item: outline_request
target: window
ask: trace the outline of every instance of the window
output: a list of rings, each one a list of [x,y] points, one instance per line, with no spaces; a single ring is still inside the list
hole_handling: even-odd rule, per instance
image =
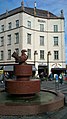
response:
[[[58,44],[58,37],[54,37],[54,46],[57,46]]]
[[[19,26],[19,20],[16,20],[16,28],[20,27]]]
[[[10,30],[12,27],[12,23],[10,23],[12,22],[8,23],[8,29]]]
[[[58,32],[58,25],[54,25],[54,32]]]
[[[0,53],[0,60],[3,60],[4,56],[4,52],[2,50]]]
[[[8,50],[8,60],[11,60],[11,50]]]
[[[27,21],[28,28],[31,28],[31,21]]]
[[[28,59],[31,59],[31,49],[28,49],[27,51],[28,55],[27,53],[28,56]]]
[[[4,25],[1,25],[1,30],[3,33],[4,29]]]
[[[40,31],[44,31],[44,24],[40,24]]]
[[[59,58],[59,52],[58,51],[54,51],[54,60],[58,60]]]
[[[19,41],[19,33],[15,33],[15,43],[17,43],[18,45]]]
[[[43,60],[44,58],[44,50],[40,50],[40,59]]]
[[[19,55],[19,48],[16,48],[15,50],[18,55]]]
[[[0,39],[0,46],[4,46],[4,37],[3,35]]]
[[[40,46],[44,46],[44,36],[40,36]]]
[[[11,45],[11,35],[8,35],[8,45]]]
[[[31,34],[28,33],[27,36],[27,44],[31,44]]]

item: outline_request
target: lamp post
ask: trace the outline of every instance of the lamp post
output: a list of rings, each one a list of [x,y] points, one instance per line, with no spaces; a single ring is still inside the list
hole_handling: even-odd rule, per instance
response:
[[[51,53],[52,52],[48,51],[47,56],[47,75],[49,75],[49,55],[51,55]]]
[[[35,68],[36,56],[37,55],[38,55],[37,51],[35,49],[34,54],[34,66]]]

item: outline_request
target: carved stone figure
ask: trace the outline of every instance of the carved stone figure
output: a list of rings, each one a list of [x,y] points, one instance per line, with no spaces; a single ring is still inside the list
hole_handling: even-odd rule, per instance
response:
[[[24,48],[22,51],[21,49],[21,56],[17,56],[19,55],[14,51],[12,55],[12,57],[16,58],[15,59],[15,62],[20,64],[25,63],[23,64],[27,63],[25,62],[28,58],[28,56],[24,53],[27,52]]]

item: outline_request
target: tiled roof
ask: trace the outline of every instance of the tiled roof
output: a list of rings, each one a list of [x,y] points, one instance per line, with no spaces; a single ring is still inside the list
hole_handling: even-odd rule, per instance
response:
[[[0,15],[0,20],[8,17],[21,12],[24,12],[33,16],[34,16],[34,8],[24,7],[24,11],[21,6],[20,8],[19,6],[19,8],[14,9],[10,11],[5,12],[5,13]],[[47,18],[48,18],[48,14],[49,14],[49,18],[59,18],[59,17],[55,15],[48,11],[39,9],[36,9],[36,17]]]
[[[58,17],[57,16],[47,11],[46,10],[36,9],[36,16],[47,18],[48,14],[49,13],[49,16],[54,18]],[[28,14],[34,15],[34,9],[32,8],[27,8],[26,6],[25,11],[25,12],[30,13]]]

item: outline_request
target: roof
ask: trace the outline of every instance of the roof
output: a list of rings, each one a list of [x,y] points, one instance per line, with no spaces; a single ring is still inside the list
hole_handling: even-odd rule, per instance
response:
[[[19,7],[10,11],[6,11],[5,13],[0,15],[0,20],[4,19],[18,13],[23,12],[24,12],[33,16],[34,16],[34,8],[24,7],[24,11],[22,7],[23,6]],[[48,14],[49,14],[49,18],[55,19],[58,18],[62,18],[64,17],[59,17],[48,11],[39,9],[36,8],[36,17],[47,18],[48,18]]]

